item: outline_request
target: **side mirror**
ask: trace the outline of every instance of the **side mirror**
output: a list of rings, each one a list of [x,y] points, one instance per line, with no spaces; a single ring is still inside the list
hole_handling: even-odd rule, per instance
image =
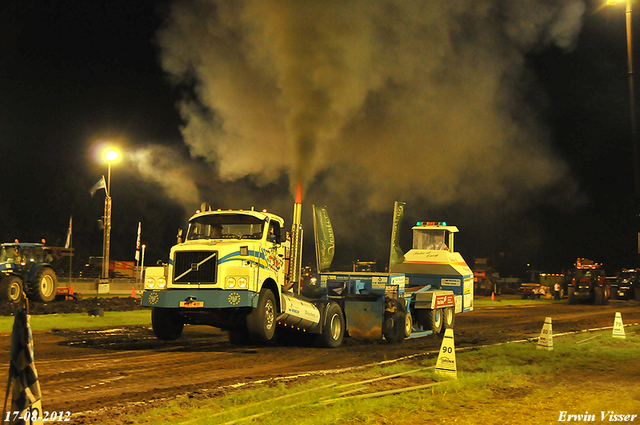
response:
[[[178,229],[177,238],[177,244],[181,244],[182,243],[182,239],[183,229],[179,228],[181,229]]]

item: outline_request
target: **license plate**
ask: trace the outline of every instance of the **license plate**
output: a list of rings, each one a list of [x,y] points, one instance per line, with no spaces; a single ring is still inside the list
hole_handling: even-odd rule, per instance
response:
[[[179,307],[184,308],[200,308],[204,307],[204,302],[202,301],[180,301],[179,303]]]

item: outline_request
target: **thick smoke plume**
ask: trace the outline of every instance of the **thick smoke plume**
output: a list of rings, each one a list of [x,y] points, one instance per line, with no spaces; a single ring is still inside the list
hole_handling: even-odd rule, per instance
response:
[[[278,183],[285,174],[292,189],[299,180],[324,205],[333,202],[348,212],[354,203],[368,211],[390,211],[394,200],[417,201],[429,206],[477,205],[488,200],[515,209],[553,192],[558,200],[576,193],[575,184],[566,165],[553,152],[550,136],[537,115],[545,100],[535,85],[535,77],[526,67],[525,54],[553,46],[570,50],[576,41],[585,8],[583,0],[467,0],[445,1],[340,0],[330,1],[276,0],[180,0],[174,4],[167,24],[158,34],[162,65],[175,84],[189,92],[179,106],[184,121],[183,136],[192,157],[210,164],[210,185],[221,187],[220,182],[248,181],[259,187]],[[286,192],[273,194],[287,199]]]

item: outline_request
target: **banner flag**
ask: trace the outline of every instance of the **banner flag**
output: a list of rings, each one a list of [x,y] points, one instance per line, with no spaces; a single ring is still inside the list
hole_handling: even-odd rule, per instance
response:
[[[30,318],[25,308],[20,308],[16,313],[13,329],[10,352],[9,381],[5,398],[5,407],[11,385],[13,383],[10,422],[17,424],[31,423],[36,424],[43,424],[42,416],[41,401],[42,396],[36,368],[34,362],[34,349],[30,324]],[[14,412],[21,412],[16,416]]]
[[[405,204],[407,203],[395,201],[394,206],[394,210],[390,253],[389,268],[390,272],[392,267],[404,261],[404,256],[402,250],[399,245],[399,230],[401,222],[403,218]]]
[[[106,182],[103,174],[101,178],[90,190],[90,193],[92,197],[95,193],[97,191],[100,189],[105,189],[106,192]]]
[[[317,262],[318,272],[324,271],[330,268],[335,252],[335,239],[331,223],[327,211],[325,207],[317,207],[313,205],[314,232],[316,247]]]
[[[72,215],[70,218],[69,226],[68,230],[65,244],[65,248],[69,248],[71,247],[72,239]]]
[[[141,222],[139,222],[138,230],[137,232],[136,247],[135,260],[138,261],[140,260],[140,256],[141,238]]]

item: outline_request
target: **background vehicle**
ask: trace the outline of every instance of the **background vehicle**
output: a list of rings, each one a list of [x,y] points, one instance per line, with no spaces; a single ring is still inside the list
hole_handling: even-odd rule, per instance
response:
[[[51,265],[52,257],[44,249],[44,245],[33,243],[5,243],[0,246],[0,272],[2,273],[0,281],[0,299],[15,303],[22,301],[24,291],[30,300],[45,302],[51,301],[55,298],[58,284],[56,275]]]
[[[569,304],[574,304],[580,301],[584,301],[599,305],[603,305],[608,304],[610,296],[610,287],[608,282],[605,277],[605,273],[600,263],[596,263],[591,260],[583,258],[578,258],[575,264],[575,271],[572,283],[568,285],[568,298]]]
[[[611,299],[622,299],[626,300],[635,299],[636,301],[640,301],[640,269],[622,269],[622,271],[618,273],[615,280],[611,284]]]

